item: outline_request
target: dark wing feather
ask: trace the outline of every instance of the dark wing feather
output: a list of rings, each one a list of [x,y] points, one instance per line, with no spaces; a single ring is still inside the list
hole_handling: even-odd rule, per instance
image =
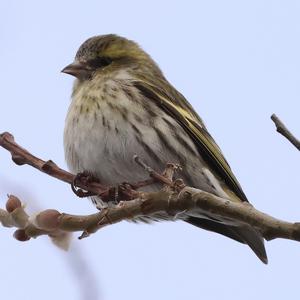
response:
[[[216,222],[212,220],[205,219],[192,217],[190,217],[185,221],[195,226],[224,235],[239,242],[244,244],[248,244],[255,253],[263,263],[267,264],[268,260],[265,248],[263,239],[259,233],[253,228],[246,224],[240,227],[224,225],[224,224]]]
[[[237,227],[230,226],[211,220],[202,218],[190,217],[186,220],[186,222],[198,227],[224,235],[241,243],[245,243],[244,240],[233,230]]]

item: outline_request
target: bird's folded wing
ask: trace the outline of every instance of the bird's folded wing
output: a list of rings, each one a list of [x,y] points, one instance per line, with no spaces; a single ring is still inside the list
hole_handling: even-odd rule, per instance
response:
[[[224,157],[220,149],[214,140],[208,132],[204,124],[201,119],[193,109],[192,107],[184,97],[172,87],[169,91],[165,91],[162,87],[158,86],[143,80],[138,80],[134,82],[134,86],[139,90],[142,95],[157,103],[164,111],[175,118],[193,140],[202,156],[215,170],[226,183],[231,190],[243,201],[248,201],[239,183],[233,173],[228,163]]]

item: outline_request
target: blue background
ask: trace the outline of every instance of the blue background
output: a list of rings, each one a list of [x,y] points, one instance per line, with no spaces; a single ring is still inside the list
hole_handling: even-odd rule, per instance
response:
[[[300,88],[299,1],[173,1],[33,1],[0,1],[0,52],[1,62],[0,131],[11,131],[19,143],[40,157],[53,160],[65,168],[62,140],[65,114],[68,108],[73,78],[59,72],[66,65],[71,62],[79,45],[90,36],[108,33],[116,33],[137,41],[158,62],[168,79],[186,96],[206,122],[211,133],[218,142],[250,200],[257,208],[276,217],[292,221],[300,221],[299,170],[299,152],[275,132],[273,124],[269,118],[273,112],[277,113],[294,133],[299,136]],[[0,279],[2,299],[145,299],[284,299],[299,299],[300,243],[286,240],[276,240],[266,243],[269,260],[269,266],[263,265],[248,248],[224,237],[198,229],[182,222],[139,225],[123,222],[103,229],[86,240],[78,241],[75,237],[70,251],[66,253],[58,249],[45,237],[23,243],[14,240],[10,229],[0,228],[1,248],[1,266]],[[55,208],[65,212],[81,214],[94,212],[92,205],[87,200],[75,198],[68,185],[40,173],[28,166],[20,167],[13,164],[8,153],[0,148],[0,205],[5,206],[7,192],[18,195],[32,212],[48,208]]]

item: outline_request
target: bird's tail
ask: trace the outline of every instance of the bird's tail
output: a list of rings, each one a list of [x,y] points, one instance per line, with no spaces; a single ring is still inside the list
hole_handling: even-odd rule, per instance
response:
[[[268,263],[268,260],[264,244],[264,240],[262,237],[255,229],[248,225],[242,225],[244,226],[236,227],[233,229],[236,233],[236,234],[240,236],[244,243],[248,245],[254,252],[261,261],[266,264]]]
[[[255,229],[250,226],[246,224],[241,225],[237,226],[231,226],[220,223],[212,220],[193,217],[190,217],[185,221],[191,224],[206,230],[213,231],[231,238],[237,241],[248,245],[254,252],[261,261],[266,264],[268,263],[268,260],[264,244],[264,240],[260,234]]]

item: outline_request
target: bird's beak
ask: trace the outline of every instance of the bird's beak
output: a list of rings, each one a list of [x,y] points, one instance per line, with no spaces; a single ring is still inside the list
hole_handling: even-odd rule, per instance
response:
[[[86,64],[79,62],[73,62],[65,67],[61,72],[64,73],[77,77],[79,79],[85,78],[90,72],[90,71]]]

